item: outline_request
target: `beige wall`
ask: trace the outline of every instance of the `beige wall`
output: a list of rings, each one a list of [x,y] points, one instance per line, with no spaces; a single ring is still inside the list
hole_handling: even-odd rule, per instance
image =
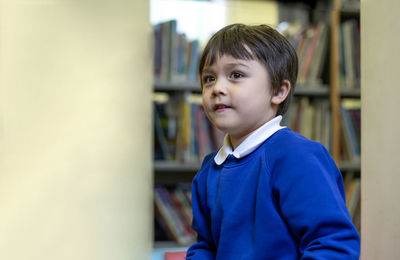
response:
[[[396,0],[368,1],[361,0],[361,33],[362,51],[361,55],[362,67],[362,210],[361,228],[362,242],[362,260],[389,259],[400,259],[400,164],[400,122],[399,107],[400,89],[399,85],[400,65],[400,22],[398,15],[400,8],[400,2]]]
[[[151,248],[153,219],[151,197],[152,184],[151,167],[151,54],[150,47],[151,31],[147,0],[133,1],[115,0],[111,1],[35,0],[28,1],[20,0],[10,1],[2,0],[0,7],[0,206],[0,259],[48,259],[55,260],[148,259]]]
[[[229,0],[225,2],[226,8],[227,22],[228,24],[233,23],[256,24],[264,23],[275,27],[278,23],[278,6],[276,2],[272,1],[246,0],[246,1]]]

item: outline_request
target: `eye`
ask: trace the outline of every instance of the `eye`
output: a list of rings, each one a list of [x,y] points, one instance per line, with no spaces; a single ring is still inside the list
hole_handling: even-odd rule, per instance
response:
[[[211,75],[204,75],[202,78],[202,83],[204,84],[208,84],[214,81],[215,81],[215,77]]]
[[[240,72],[232,72],[230,76],[232,79],[239,79],[243,77],[244,75]]]

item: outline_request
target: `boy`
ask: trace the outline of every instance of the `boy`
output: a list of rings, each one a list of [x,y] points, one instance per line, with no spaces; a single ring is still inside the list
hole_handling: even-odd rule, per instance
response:
[[[241,259],[255,260],[266,259],[359,259],[359,236],[353,225],[345,204],[342,176],[329,154],[321,144],[309,140],[285,127],[280,126],[282,115],[286,112],[295,88],[298,62],[295,51],[285,38],[268,25],[248,26],[241,24],[233,24],[222,29],[211,38],[205,48],[199,63],[204,111],[211,122],[226,134],[222,148],[206,157],[192,184],[193,226],[198,235],[198,241],[188,249],[186,260],[224,259],[230,260]]]

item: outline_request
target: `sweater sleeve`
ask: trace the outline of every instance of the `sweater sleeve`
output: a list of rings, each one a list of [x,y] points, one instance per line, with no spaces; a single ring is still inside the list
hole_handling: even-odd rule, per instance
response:
[[[299,247],[300,259],[359,259],[360,241],[358,233],[352,222],[346,207],[344,190],[342,177],[333,160],[322,145],[312,142],[310,146],[301,149],[291,148],[288,153],[278,157],[269,166],[271,171],[272,189],[281,215],[285,220],[294,237],[298,241]]]
[[[216,260],[216,248],[212,238],[211,230],[211,226],[210,215],[208,209],[206,205],[206,178],[199,173],[194,179],[192,183],[192,198],[193,220],[192,227],[197,233],[197,242],[190,247],[187,252],[186,260]]]

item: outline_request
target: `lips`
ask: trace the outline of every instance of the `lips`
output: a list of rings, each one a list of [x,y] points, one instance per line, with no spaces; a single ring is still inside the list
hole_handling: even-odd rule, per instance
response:
[[[215,104],[214,107],[214,111],[223,111],[223,110],[231,108],[231,106],[224,104]]]

